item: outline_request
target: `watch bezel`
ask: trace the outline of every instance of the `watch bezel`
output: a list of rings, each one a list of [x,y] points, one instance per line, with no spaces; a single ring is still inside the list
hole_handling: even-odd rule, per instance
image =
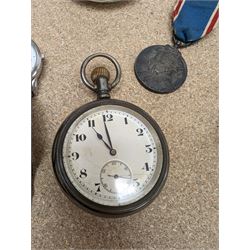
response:
[[[117,217],[129,215],[137,212],[148,205],[157,197],[164,185],[166,181],[168,173],[169,167],[169,152],[167,142],[164,135],[159,126],[152,117],[140,108],[130,103],[123,101],[112,99],[108,99],[104,100],[100,100],[89,103],[83,106],[76,110],[68,116],[59,129],[53,144],[52,157],[54,172],[59,183],[62,188],[68,197],[75,203],[80,207],[86,210],[95,214],[103,216],[110,217],[116,216]],[[160,140],[161,145],[162,149],[163,157],[162,169],[159,177],[155,185],[151,191],[139,200],[131,204],[118,207],[114,207],[102,205],[96,203],[90,200],[79,193],[70,181],[66,173],[64,166],[62,154],[64,140],[68,130],[72,123],[83,113],[95,107],[109,104],[123,106],[131,109],[143,116],[152,126],[155,130]]]
[[[36,53],[37,59],[34,67],[31,73],[32,80],[39,77],[41,73],[42,67],[42,61],[43,57],[39,48],[36,43],[32,40],[31,41],[31,45],[34,49]]]

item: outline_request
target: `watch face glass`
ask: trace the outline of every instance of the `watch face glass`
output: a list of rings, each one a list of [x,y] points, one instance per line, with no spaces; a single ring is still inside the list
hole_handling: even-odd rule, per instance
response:
[[[119,206],[128,205],[141,199],[153,189],[159,178],[163,165],[163,152],[160,140],[156,131],[150,123],[145,117],[131,109],[120,106],[105,105],[94,108],[82,114],[73,122],[66,135],[63,147],[63,160],[65,170],[70,181],[79,192],[85,197],[99,204],[109,206]]]
[[[31,46],[31,71],[32,73],[35,68],[36,63],[37,59],[37,55],[36,51],[32,45]]]

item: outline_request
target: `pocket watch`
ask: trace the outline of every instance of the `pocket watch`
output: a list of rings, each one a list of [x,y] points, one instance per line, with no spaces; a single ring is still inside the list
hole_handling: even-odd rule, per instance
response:
[[[102,53],[89,56],[81,65],[81,79],[83,83],[97,94],[97,100],[82,106],[69,115],[60,127],[54,140],[52,158],[55,175],[60,185],[68,197],[80,207],[98,215],[107,216],[124,216],[137,212],[152,202],[163,187],[167,177],[169,166],[169,152],[165,137],[159,126],[152,117],[139,107],[127,102],[110,98],[110,91],[119,83],[121,76],[121,69],[119,63],[112,56]],[[86,76],[86,68],[90,61],[97,57],[104,57],[112,62],[116,70],[116,79],[110,84],[110,72],[104,67],[98,67],[93,70],[91,76],[91,82]]]
[[[32,92],[32,96],[38,95],[37,94],[38,90],[38,79],[42,71],[43,61],[44,57],[41,53],[39,48],[36,43],[32,40],[31,41],[31,80]]]

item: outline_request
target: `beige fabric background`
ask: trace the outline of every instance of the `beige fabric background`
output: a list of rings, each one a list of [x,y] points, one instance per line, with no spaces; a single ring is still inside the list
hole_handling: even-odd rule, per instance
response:
[[[167,95],[157,95],[146,90],[137,82],[133,70],[134,59],[142,49],[150,45],[171,43],[170,15],[176,0],[145,0],[105,5],[79,3],[69,0],[32,0],[32,37],[37,43],[46,57],[45,65],[40,81],[39,95],[32,100],[33,108],[33,150],[32,168],[35,174],[32,207],[32,249],[168,249],[218,249],[218,29],[214,30],[209,36],[193,46],[182,50],[183,55],[187,63],[189,71],[188,78],[183,87],[174,93]],[[85,87],[80,86],[79,71],[81,63],[86,56],[99,51],[112,54],[121,64],[123,75],[120,85],[112,93],[112,97],[131,102],[139,106],[152,115],[161,127],[169,143],[171,161],[168,181],[158,198],[148,207],[139,213],[126,218],[110,219],[96,217],[81,210],[65,197],[57,183],[53,173],[51,158],[51,149],[54,137],[59,126],[68,114],[78,107],[95,99],[95,95]]]

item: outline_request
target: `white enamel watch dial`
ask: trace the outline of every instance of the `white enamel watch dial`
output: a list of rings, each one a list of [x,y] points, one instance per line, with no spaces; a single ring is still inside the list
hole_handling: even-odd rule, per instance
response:
[[[109,206],[119,206],[128,205],[137,201],[150,192],[156,183],[162,170],[163,154],[159,138],[152,126],[144,117],[130,109],[120,106],[108,105],[94,108],[83,114],[72,124],[67,133],[64,141],[63,150],[63,163],[68,177],[76,189],[85,197],[99,204]]]

